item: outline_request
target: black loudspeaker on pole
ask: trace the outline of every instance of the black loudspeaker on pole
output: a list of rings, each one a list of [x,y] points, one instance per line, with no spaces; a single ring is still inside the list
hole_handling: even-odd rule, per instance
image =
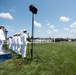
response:
[[[32,5],[31,6],[30,4],[29,9],[32,13],[32,30],[31,43],[31,49],[29,54],[26,55],[28,56],[31,52],[31,59],[33,59],[33,52],[36,54],[39,59],[43,62],[43,61],[38,55],[34,49],[33,47],[33,43],[34,39],[33,41],[34,37],[34,14],[37,14],[38,9]]]

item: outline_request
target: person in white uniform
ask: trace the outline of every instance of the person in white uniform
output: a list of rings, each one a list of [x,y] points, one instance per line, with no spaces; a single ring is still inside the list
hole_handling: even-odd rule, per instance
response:
[[[12,40],[12,49],[15,53],[15,46],[16,48],[15,41],[15,37],[16,35],[14,33]]]
[[[20,51],[22,42],[21,41],[21,34],[19,32],[17,35],[17,54],[21,54]]]
[[[15,47],[14,42],[15,44],[14,39],[15,35],[13,35],[12,42],[12,50],[15,51]]]
[[[26,54],[27,42],[27,33],[26,35],[27,31],[25,30],[23,31],[22,42],[22,58],[26,58]]]
[[[9,49],[12,49],[12,37],[10,36],[8,40],[8,43]]]
[[[3,30],[4,30],[4,26],[0,26],[0,54],[2,52],[2,48],[5,40],[5,36]]]
[[[17,34],[16,32],[14,39],[14,40],[15,52],[15,53],[19,52],[17,50]]]

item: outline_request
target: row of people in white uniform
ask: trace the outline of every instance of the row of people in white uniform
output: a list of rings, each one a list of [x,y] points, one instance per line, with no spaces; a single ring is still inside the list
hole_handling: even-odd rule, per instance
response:
[[[13,37],[10,36],[8,40],[8,44],[10,50],[11,48],[15,53],[20,54],[21,54],[24,59],[26,57],[26,53],[27,43],[27,33],[26,35],[27,31],[25,30],[24,29],[22,37],[20,33],[19,35],[18,33],[14,35],[13,36]],[[22,46],[22,47],[21,48],[21,46]]]

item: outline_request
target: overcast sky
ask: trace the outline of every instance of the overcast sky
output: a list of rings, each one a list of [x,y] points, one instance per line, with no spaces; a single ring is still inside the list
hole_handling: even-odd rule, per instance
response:
[[[29,7],[31,4],[35,6],[38,10],[37,14],[34,15],[34,36],[37,37],[69,37],[76,38],[76,0],[0,0],[0,25],[4,25],[4,26],[8,31],[8,36],[10,36],[11,34],[11,36],[16,33],[22,33],[23,29],[26,29],[30,35],[31,37],[32,21],[32,14],[29,10]]]

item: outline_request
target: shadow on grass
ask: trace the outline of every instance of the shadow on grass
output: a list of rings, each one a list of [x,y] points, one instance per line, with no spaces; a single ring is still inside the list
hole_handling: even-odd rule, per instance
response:
[[[27,63],[28,62],[36,62],[36,63],[40,62],[45,63],[41,61],[38,57],[33,57],[35,58],[27,58],[25,59]]]
[[[22,56],[21,55],[17,55],[16,58],[17,59],[21,58]]]

